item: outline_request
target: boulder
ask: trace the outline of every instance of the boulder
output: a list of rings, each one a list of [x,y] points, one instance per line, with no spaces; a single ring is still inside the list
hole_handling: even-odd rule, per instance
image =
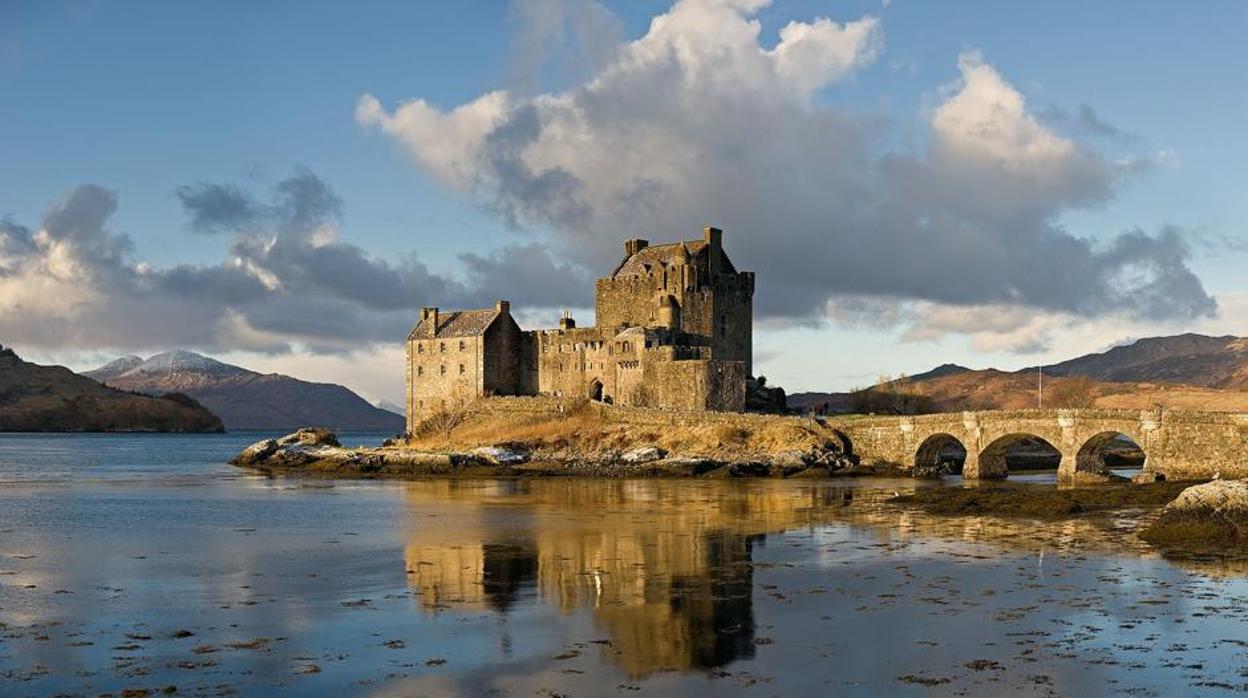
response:
[[[652,446],[647,446],[634,449],[626,452],[621,455],[620,460],[625,463],[634,464],[644,463],[663,459],[668,454],[663,449]]]
[[[258,463],[263,461],[270,457],[279,447],[277,440],[273,439],[266,439],[255,443],[247,447],[231,462],[237,465],[249,465]]]
[[[1219,480],[1186,488],[1171,502],[1165,506],[1156,521],[1141,533],[1141,537],[1151,542],[1172,546],[1243,545],[1248,542],[1248,480]]]
[[[494,465],[510,465],[523,463],[529,461],[529,454],[508,448],[494,446],[486,446],[472,450],[472,455],[484,461]]]
[[[1132,481],[1137,484],[1148,484],[1165,481],[1165,474],[1153,471],[1143,471],[1133,476]]]
[[[277,439],[267,439],[254,443],[243,450],[231,463],[237,465],[265,465],[285,467],[300,466],[314,461],[343,456],[349,456],[350,452],[342,449],[334,433],[326,429],[316,428],[304,428]]]
[[[277,440],[278,446],[288,446],[298,444],[310,446],[325,446],[340,447],[341,445],[333,432],[327,429],[316,427],[304,427]]]

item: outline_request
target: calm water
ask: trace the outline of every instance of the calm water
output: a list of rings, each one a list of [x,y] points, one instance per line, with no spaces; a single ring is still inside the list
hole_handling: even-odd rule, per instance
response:
[[[986,519],[940,519],[895,509],[884,501],[913,481],[540,481],[308,482],[255,478],[223,463],[259,433],[216,436],[0,436],[0,695],[94,694],[174,686],[180,695],[633,695],[1108,695],[1157,696],[1226,695],[1248,689],[1248,581],[1239,562],[1166,562],[1134,538],[1129,521],[1106,517],[1054,524]],[[347,434],[346,443],[376,443],[383,435]]]

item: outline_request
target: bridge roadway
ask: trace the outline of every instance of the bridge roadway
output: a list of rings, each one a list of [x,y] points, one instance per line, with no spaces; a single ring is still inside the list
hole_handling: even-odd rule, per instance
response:
[[[906,466],[934,465],[944,451],[956,443],[967,451],[962,473],[967,479],[1003,478],[1008,475],[1005,453],[1028,437],[1041,438],[1062,454],[1058,474],[1061,481],[1096,480],[1107,471],[1104,448],[1121,435],[1132,439],[1145,453],[1144,470],[1173,479],[1211,478],[1216,474],[1233,478],[1248,478],[1248,414],[1167,410],[1062,409],[1011,411],[978,411],[910,416],[829,417],[826,423],[864,463],[885,462]]]

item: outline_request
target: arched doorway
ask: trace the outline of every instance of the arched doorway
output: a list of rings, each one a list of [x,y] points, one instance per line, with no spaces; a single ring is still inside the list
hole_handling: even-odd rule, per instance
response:
[[[603,383],[598,379],[594,379],[589,383],[588,390],[588,397],[592,400],[601,402],[603,399]]]
[[[1061,465],[1061,452],[1048,441],[1035,435],[1024,433],[1016,433],[999,437],[982,450],[979,456],[980,477],[1006,478],[1010,472],[1033,470],[1055,470]]]
[[[1076,460],[1076,471],[1103,474],[1110,474],[1117,470],[1136,471],[1143,468],[1146,457],[1145,453],[1135,440],[1123,433],[1114,431],[1107,431],[1095,435],[1086,440],[1077,453]]]
[[[966,461],[967,450],[960,440],[951,434],[939,433],[930,436],[925,439],[916,451],[914,465],[917,470],[927,474],[960,474]]]

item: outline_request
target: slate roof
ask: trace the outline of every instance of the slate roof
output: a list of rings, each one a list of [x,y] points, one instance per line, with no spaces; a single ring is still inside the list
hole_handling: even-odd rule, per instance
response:
[[[484,333],[500,313],[494,308],[485,309],[441,312],[438,317],[438,327],[434,338],[446,338],[476,336]],[[423,336],[424,319],[412,330],[411,336]]]
[[[632,276],[643,276],[653,269],[676,263],[682,254],[686,255],[685,260],[689,259],[701,252],[708,245],[704,240],[652,245],[642,249],[625,260],[614,273],[613,277]]]

